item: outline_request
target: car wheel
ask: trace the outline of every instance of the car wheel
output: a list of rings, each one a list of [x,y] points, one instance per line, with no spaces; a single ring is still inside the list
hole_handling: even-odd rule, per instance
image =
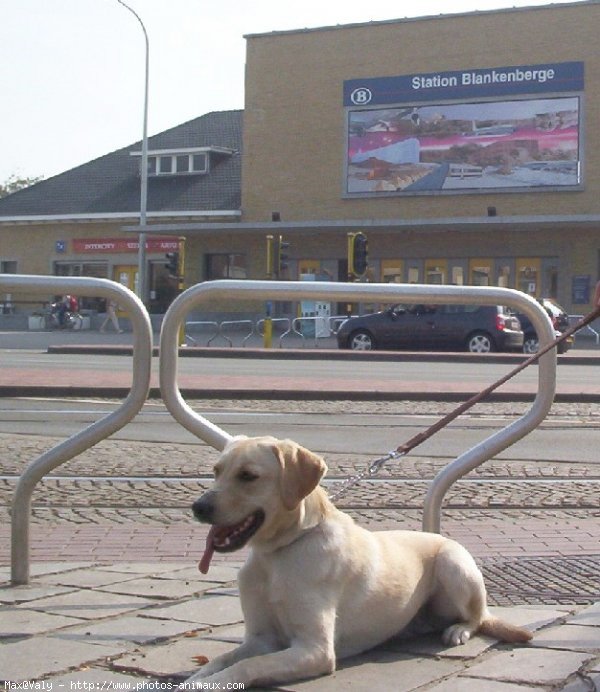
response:
[[[523,353],[530,355],[537,353],[539,346],[539,342],[537,336],[526,336],[523,345]]]
[[[353,350],[374,350],[376,347],[375,341],[371,333],[365,330],[359,330],[352,333],[349,338],[349,348]]]
[[[484,332],[476,332],[469,336],[467,343],[467,350],[472,353],[489,353],[495,351],[495,345],[490,335]]]

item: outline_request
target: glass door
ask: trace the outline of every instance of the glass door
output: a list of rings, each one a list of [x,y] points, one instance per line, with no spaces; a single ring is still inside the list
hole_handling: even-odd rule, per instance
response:
[[[529,295],[536,297],[540,297],[541,262],[540,258],[517,258],[516,263],[516,288],[521,291]]]
[[[425,260],[425,283],[430,284],[445,284],[447,275],[447,261],[440,259],[433,259],[429,260]]]
[[[384,283],[402,283],[403,271],[403,261],[398,259],[381,260],[381,281]]]
[[[469,260],[469,281],[470,285],[479,286],[490,286],[492,283],[492,259],[487,259],[476,258]]]

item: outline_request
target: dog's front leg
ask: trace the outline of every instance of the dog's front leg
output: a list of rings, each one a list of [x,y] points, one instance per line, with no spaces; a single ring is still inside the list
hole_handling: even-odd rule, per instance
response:
[[[300,627],[291,645],[286,649],[240,659],[238,649],[213,661],[220,665],[228,660],[230,664],[216,672],[212,666],[199,672],[201,677],[194,676],[185,683],[192,683],[196,680],[206,684],[213,684],[216,689],[225,689],[227,685],[242,684],[247,688],[254,686],[270,686],[331,673],[335,670],[334,628],[335,624],[335,612],[323,613],[318,623],[313,622],[311,627]]]
[[[276,650],[277,648],[276,644],[267,638],[256,636],[249,639],[231,651],[216,657],[201,668],[193,675],[185,680],[185,683],[192,683],[196,681],[203,681],[207,678],[224,670],[245,659],[260,656]]]
[[[197,681],[207,686],[212,685],[214,689],[226,689],[228,685],[233,686],[242,684],[246,689],[256,686],[271,686],[331,673],[335,670],[335,656],[333,651],[327,652],[315,647],[314,644],[307,645],[297,644],[285,650],[244,659],[207,677],[190,677],[183,685]]]

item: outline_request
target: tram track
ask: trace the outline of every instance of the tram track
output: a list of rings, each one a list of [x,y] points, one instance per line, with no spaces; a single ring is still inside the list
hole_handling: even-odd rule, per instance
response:
[[[54,512],[58,520],[68,520],[69,512],[78,512],[77,522],[100,511],[109,518],[114,511],[117,520],[141,511],[187,513],[194,498],[211,484],[216,451],[195,439],[182,441],[176,426],[161,402],[149,402],[138,418],[138,426],[130,438],[111,437],[53,471],[37,485],[33,498],[33,517]],[[450,510],[484,509],[496,511],[583,511],[596,515],[600,508],[600,465],[592,450],[581,456],[581,435],[596,436],[600,406],[586,405],[556,406],[536,433],[541,436],[558,431],[570,442],[559,447],[541,441],[530,457],[520,457],[517,446],[484,464],[452,486],[443,505]],[[437,402],[334,402],[194,401],[193,407],[234,434],[263,426],[277,434],[302,436],[314,429],[323,430],[320,447],[311,447],[325,456],[329,470],[323,484],[330,489],[363,469],[374,457],[366,451],[380,442],[378,435],[386,428],[398,445],[409,432],[420,429],[448,410],[448,404]],[[341,506],[361,512],[420,510],[430,482],[454,457],[444,440],[465,441],[497,431],[524,411],[523,404],[484,404],[453,423],[440,447],[387,463],[376,478],[366,479],[337,502]],[[114,402],[76,399],[52,402],[11,400],[0,413],[0,444],[10,451],[0,463],[0,511],[7,515],[19,476],[29,463],[65,438],[50,434],[62,420],[77,426],[91,422],[110,410]],[[21,431],[34,423],[29,435]],[[352,430],[359,430],[361,435],[352,439]],[[149,438],[158,431],[163,439]]]
[[[32,499],[33,507],[161,508],[165,507],[187,509],[196,496],[210,487],[212,478],[206,476],[198,478],[85,477],[47,477],[38,484]],[[447,493],[444,506],[450,508],[491,508],[499,510],[521,508],[559,509],[570,508],[600,510],[600,478],[543,479],[468,478],[456,482]],[[337,503],[341,506],[356,508],[421,508],[430,482],[428,479],[401,478],[367,479],[353,488]],[[17,476],[0,477],[0,505],[9,506],[17,481]],[[326,488],[334,490],[343,477],[332,477],[323,482]]]

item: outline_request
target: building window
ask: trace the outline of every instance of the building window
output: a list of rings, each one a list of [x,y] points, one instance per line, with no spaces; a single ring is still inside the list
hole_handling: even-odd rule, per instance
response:
[[[208,173],[208,155],[205,153],[198,153],[190,156],[191,172],[200,173]]]
[[[208,174],[210,171],[211,153],[218,157],[234,155],[234,150],[215,147],[198,148],[175,150],[165,150],[149,152],[147,170],[148,176],[153,177],[164,176]],[[141,152],[131,152],[131,156],[139,156]]]
[[[469,259],[469,281],[471,285],[480,286],[490,286],[492,279],[492,259]]]
[[[206,257],[206,280],[215,280],[228,278],[235,279],[247,279],[246,259],[245,255],[237,254],[208,254]]]
[[[169,174],[173,173],[173,165],[175,157],[171,156],[159,156],[157,163],[157,174]]]
[[[387,260],[383,259],[381,263],[381,279],[383,283],[401,283],[403,276],[403,261],[398,259],[396,260],[391,259]]]
[[[189,155],[177,155],[176,158],[176,172],[180,174],[189,173]]]
[[[0,260],[0,273],[5,274],[17,274],[17,261],[11,260]]]

